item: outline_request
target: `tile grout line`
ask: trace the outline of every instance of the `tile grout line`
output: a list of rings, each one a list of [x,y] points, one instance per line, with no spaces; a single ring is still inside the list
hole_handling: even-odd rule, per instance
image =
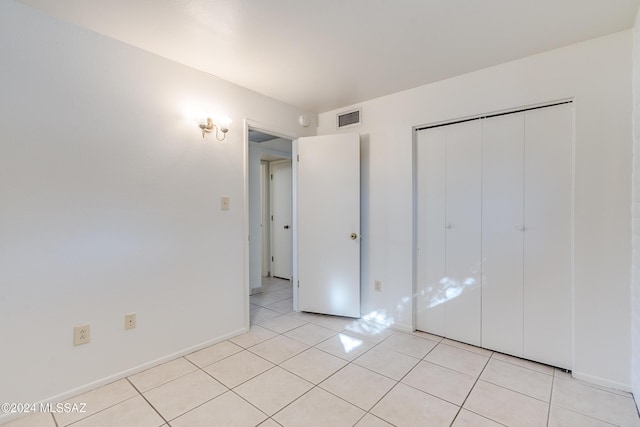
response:
[[[474,411],[467,408],[461,408],[461,410],[463,409],[471,413],[498,425],[506,427],[511,427],[510,425],[497,421],[479,413]],[[456,415],[456,419],[457,417],[459,415]]]
[[[355,364],[351,361],[347,361],[345,365],[327,377],[322,380],[317,384],[312,383],[294,373],[291,373],[306,381],[314,385],[309,390],[273,414],[275,415],[279,413],[287,407],[294,403],[300,399],[304,396],[308,394],[314,389],[318,388],[318,389],[331,395],[348,404],[349,405],[361,410],[365,413],[358,419],[354,425],[361,421],[367,414],[370,414],[370,410],[366,410],[336,394],[331,391],[324,388],[319,385],[339,372],[343,370],[350,365],[354,364],[353,365],[370,371],[379,375],[383,375],[373,371]],[[379,401],[378,399],[371,407],[371,410]],[[390,424],[387,420],[382,420]],[[394,385],[389,391],[395,387]],[[375,416],[374,413],[370,415]]]
[[[241,399],[260,412],[264,414],[267,418],[259,423],[261,424],[265,422],[267,420],[272,418],[273,417],[267,414],[267,413],[263,411],[251,402],[246,399],[242,396],[237,393],[232,389],[228,389],[228,392],[230,392]]]
[[[555,388],[556,380],[555,369],[554,372],[552,379],[552,385],[550,394],[549,399],[549,405],[547,415],[547,427],[549,426],[550,419],[550,415],[552,402],[554,390]]]
[[[270,340],[282,334],[277,334],[276,335],[246,348],[227,340],[228,341],[242,348],[242,350],[203,367],[197,367],[210,377],[224,386],[228,390],[198,406],[201,406],[229,392],[230,392],[247,403],[266,416],[267,418],[259,423],[261,424],[270,419],[280,425],[279,423],[272,419],[272,414],[271,416],[263,411],[251,402],[235,391],[236,388],[269,371],[280,366],[258,354],[252,352],[248,349],[262,343]],[[238,384],[232,388],[229,388],[204,369],[205,368],[242,352],[243,351],[247,351],[253,355],[273,365],[267,369]],[[196,409],[196,407],[179,416],[182,416]],[[250,324],[250,327],[254,325],[256,324]]]
[[[368,414],[370,414],[369,410],[365,410],[341,397],[335,394],[330,391],[320,387],[320,384],[352,364],[356,366],[382,376],[396,382],[393,387],[382,396],[382,398],[377,401],[372,405],[370,410],[400,382],[396,380],[362,366],[355,364],[354,361],[359,358],[363,356],[370,351],[395,334],[395,333],[375,344],[371,348],[352,360],[347,360],[335,355],[318,348],[316,346],[342,333],[349,328],[345,328],[340,331],[336,331],[321,325],[316,324],[312,322],[308,321],[305,325],[311,323],[317,326],[323,327],[327,329],[331,330],[335,332],[332,336],[320,342],[313,346],[309,346],[307,349],[276,365],[282,369],[303,380],[312,384],[312,387],[307,391],[286,405],[275,413],[270,418],[276,415],[300,399],[304,396],[308,394],[313,390],[317,388],[337,398],[351,406],[364,411],[364,414],[357,420],[356,424],[363,418]],[[285,368],[280,366],[280,364],[285,362],[310,349],[310,348],[314,348],[319,351],[347,362],[346,364],[337,370],[327,377],[322,380],[317,384],[315,384],[304,378],[299,376],[295,373],[291,372]],[[279,335],[285,336],[284,333],[280,333]],[[303,324],[298,327],[304,326]],[[372,413],[371,415],[375,417]]]
[[[148,392],[157,388],[168,384],[174,381],[184,377],[200,369],[199,367],[185,357],[182,356],[175,359],[173,359],[160,365],[158,365],[140,372],[124,378],[141,394]],[[158,367],[176,360],[183,358],[186,361],[194,367],[194,369],[188,372],[179,375],[166,381],[156,385],[148,389],[143,392],[139,390],[137,386],[135,386],[129,378],[131,377]]]
[[[319,387],[315,384],[309,382],[310,381],[304,380],[313,385],[312,386],[312,387],[301,395],[297,397],[293,400],[275,412],[274,414],[269,417],[272,418],[278,414],[283,411],[288,407],[299,400],[306,395],[310,393],[313,389],[317,388]]]
[[[286,368],[280,366],[280,364],[285,362],[302,353],[300,352],[295,355],[276,365],[280,368],[293,375],[313,385],[312,387],[301,395],[296,398],[274,413],[270,418],[272,418],[279,413],[300,399],[304,396],[310,393],[313,389],[318,388],[324,391],[330,393],[319,386],[319,384],[315,384],[286,369]],[[349,365],[350,361],[346,361],[349,362],[344,366],[320,382],[325,381],[325,380],[341,370],[345,367]],[[351,403],[346,401],[338,396],[333,395],[336,397],[357,408],[357,406]],[[341,333],[342,332],[336,332],[337,333],[326,339],[328,340]],[[310,348],[315,348],[315,346],[311,346],[306,349],[302,352],[306,351]],[[323,350],[317,349],[321,352]],[[278,334],[283,336],[283,334]],[[323,342],[327,340],[321,341]],[[336,357],[335,355],[332,356]]]
[[[461,403],[457,412],[451,423],[451,425],[453,424],[458,417],[464,406],[466,402],[476,386],[488,364],[491,357],[488,357],[482,369],[476,378],[476,379],[473,384],[462,403]]]
[[[493,382],[486,379],[481,379],[485,382],[501,388],[506,390],[520,395],[525,397],[530,398],[548,405],[552,404],[551,403],[550,399],[548,402],[537,397],[532,396],[523,392],[516,390],[514,390],[504,385]]]
[[[371,407],[371,409],[377,405],[390,391],[397,387],[397,386],[406,376],[410,374],[421,361],[425,361],[425,359],[437,346],[441,344],[448,345],[444,340],[444,338],[440,338],[440,339],[432,349],[424,356],[405,374],[398,380],[389,377],[385,375],[368,368],[368,367],[360,365],[354,362],[360,358],[372,351],[373,349],[378,348],[383,349],[381,344],[395,334],[395,333],[385,338],[380,341],[376,342],[365,341],[370,344],[372,344],[372,347],[362,353],[362,354],[351,360],[347,360],[343,359],[338,356],[341,359],[347,361],[346,365],[339,369],[328,377],[323,380],[314,386],[310,391],[317,387],[356,407],[359,407],[356,405],[354,405],[350,402],[343,399],[339,396],[334,395],[334,394],[327,390],[325,390],[319,385],[324,381],[341,371],[347,367],[351,364],[360,368],[365,369],[369,371],[378,375],[381,375],[395,382],[395,383],[388,392]],[[497,354],[502,354],[498,352],[492,352],[487,356],[487,359],[481,371],[476,378],[473,385],[470,390],[466,397],[460,406],[458,411],[452,422],[455,422],[468,398],[480,379],[488,364],[491,359],[494,359],[507,364],[536,373],[546,375],[550,375],[553,381],[552,386],[551,395],[548,402],[541,400],[537,398],[510,388],[504,387],[499,384],[495,384],[489,381],[489,383],[493,384],[498,387],[501,387],[526,397],[532,398],[547,404],[548,411],[547,412],[547,424],[550,416],[551,403],[556,375],[554,371],[550,374],[546,372],[542,372],[533,368],[515,363],[511,361],[503,360],[493,357]],[[330,337],[316,344],[309,347],[317,349],[335,357],[335,355],[316,347],[316,346],[325,341],[329,340],[337,334],[350,332],[349,328],[344,328],[340,331],[336,331],[336,333]],[[477,354],[481,354],[467,349],[452,345],[449,346],[472,353]],[[313,322],[308,320],[306,324],[314,324],[314,325],[326,328],[326,325]],[[456,370],[446,366],[438,365],[436,362],[435,365],[439,366],[445,369],[451,370],[455,372],[460,372]],[[405,355],[413,357],[401,351],[397,351],[393,348],[389,346],[388,350],[395,351],[400,354],[405,354]],[[370,414],[375,417],[376,416],[369,411],[365,411],[365,415],[361,416],[360,420],[366,416],[366,414]],[[298,328],[294,328],[289,331],[284,332],[279,334],[282,335]],[[431,395],[441,400],[448,401],[437,396]],[[416,389],[417,390],[430,395],[432,394],[424,392],[422,390]],[[476,415],[487,418],[479,414]],[[597,386],[593,388],[599,389]],[[303,324],[298,327],[304,326]],[[403,331],[396,331],[399,332],[405,332]],[[455,405],[452,401],[451,403]],[[408,387],[415,388],[410,386]]]
[[[390,424],[388,421],[378,417],[370,411],[394,389],[421,361],[443,341],[441,340],[436,342],[430,339],[403,332],[395,329],[392,334],[376,343],[369,349],[362,354],[352,360],[346,360],[327,352],[324,353],[334,356],[346,361],[348,363],[315,386],[330,394],[355,407],[365,411],[365,413],[358,421],[358,422],[368,414],[378,419],[380,419]],[[437,343],[421,358],[417,358],[402,352],[397,351],[392,348],[385,348],[391,351],[416,359],[417,363],[406,373],[402,377],[400,381],[361,365],[354,362],[380,345],[398,333],[400,333]],[[381,376],[395,382],[396,383],[374,403],[369,410],[365,410],[328,390],[324,389],[320,384],[344,369],[350,365],[353,365],[377,375]],[[402,384],[426,394],[430,394],[414,388],[403,383]],[[447,401],[437,396],[430,395],[446,402]],[[336,334],[341,333],[348,329],[346,328]],[[317,350],[323,351],[321,348]]]
[[[565,411],[569,412],[573,414],[579,415],[582,417],[599,422],[601,424],[606,424],[607,426],[614,427],[625,427],[618,424],[614,424],[611,422],[597,418],[593,416],[582,413],[575,410],[559,406],[555,406],[558,408]]]
[[[466,375],[473,378],[473,376],[445,366],[440,365],[424,359],[441,344],[467,351],[469,353],[481,355],[470,351],[446,344],[443,338],[424,355],[415,366],[404,375],[397,383],[402,384],[417,391],[451,404],[459,408],[450,425],[454,423],[458,415],[462,409],[462,406],[466,400],[466,399],[459,405],[453,402],[448,401],[442,397],[417,388],[403,382],[402,382],[421,362],[430,363],[436,366],[461,374]],[[475,382],[467,394],[467,398],[475,384],[484,370],[484,367],[488,364],[489,358],[488,358],[483,369],[477,377]]]
[[[179,415],[175,417],[168,421],[160,414],[159,414],[165,421],[167,425],[171,425],[168,422],[173,421],[195,410],[204,405],[209,403],[227,393],[231,392],[255,408],[269,418],[269,416],[250,402],[245,399],[237,393],[234,392],[233,389],[228,387],[220,381],[204,370],[204,367],[200,367],[196,367],[201,371],[208,376],[223,386],[226,390],[219,394],[215,396]],[[220,361],[239,353],[238,352],[219,360]],[[273,369],[276,365],[262,372],[261,374]],[[159,413],[153,405],[145,398],[150,405]],[[210,366],[218,362],[213,363],[205,366],[205,367]],[[244,381],[246,382],[250,380]],[[261,421],[264,422],[265,420]]]
[[[304,393],[293,400],[281,408],[272,415],[264,414],[270,419],[280,425],[273,417],[298,400],[309,393],[315,388],[319,388],[324,391],[330,393],[318,386],[320,385],[312,382],[281,366],[280,365],[307,351],[312,348],[315,348],[315,346],[310,346],[307,344],[293,338],[288,337],[283,334],[290,331],[286,331],[283,333],[278,333],[275,331],[271,331],[277,334],[276,335],[245,349],[246,350],[266,361],[275,365],[259,374],[254,376],[233,388],[228,390],[233,392],[241,398],[251,405],[255,407],[255,405],[254,405],[243,397],[234,392],[234,389],[239,386],[246,383],[251,380],[264,373],[277,367],[294,376],[312,385],[312,387]],[[283,336],[287,338],[291,339],[304,344],[308,346],[307,348],[278,363],[275,363],[265,358],[258,354],[252,352],[248,349],[250,348],[273,339],[278,336]],[[336,332],[335,334],[328,338],[317,344],[319,344],[327,340],[332,338],[341,332]],[[357,406],[343,399],[338,396],[336,397],[353,406],[357,408]],[[304,324],[292,329],[293,330],[311,323],[306,320]],[[344,366],[334,373],[334,374],[341,370]],[[326,352],[323,353],[329,354],[334,357],[337,357]],[[346,366],[351,362],[348,361]],[[259,410],[263,413],[260,409],[256,407]],[[317,349],[319,351],[323,350]],[[326,378],[322,380],[323,382]],[[333,374],[331,374],[328,378]]]
[[[553,366],[538,362],[522,358],[521,358],[497,351],[492,351],[490,358],[500,362],[505,363],[521,368],[531,371],[550,376],[555,377],[555,369],[559,369]],[[511,357],[520,360],[548,367],[554,370],[551,374],[519,364],[511,362],[512,361],[505,360],[498,358],[492,357],[496,354]]]
[[[613,427],[617,425],[610,422],[575,410],[562,406],[555,406],[558,408],[590,419],[595,420],[601,423],[604,423]],[[554,372],[552,389],[549,408],[549,418],[550,416],[550,412],[552,404],[551,405],[551,400],[553,396],[553,392],[555,388],[555,381],[556,379],[564,381],[568,381],[569,380],[559,377],[557,377]],[[608,392],[607,391],[599,389],[596,387],[594,388],[604,392]],[[620,396],[623,397],[625,396]]]
[[[356,360],[383,343],[394,335],[400,331],[395,331],[393,334],[385,338],[361,355],[348,362],[344,367],[340,369],[330,376],[327,379],[334,375],[351,364],[353,365],[389,379],[396,382],[395,384],[377,400],[374,402],[368,410],[365,410],[365,414],[358,420],[358,422],[364,418],[368,414],[379,419],[380,419],[389,424],[394,425],[387,420],[379,417],[372,413],[371,414],[371,410],[381,402],[391,391],[397,387],[401,380],[396,380],[378,372],[372,370],[367,367],[361,366],[355,363],[355,359]],[[418,362],[400,379],[402,379],[422,361],[422,359],[418,359]],[[352,403],[347,401],[339,396],[335,396],[346,402],[358,408],[363,409]],[[438,345],[436,344],[427,354],[435,348]],[[322,388],[324,390],[333,395],[335,395],[329,391]]]
[[[64,427],[68,427],[73,425],[104,412],[109,409],[128,401],[136,397],[135,395],[119,401],[100,410],[90,415],[85,416],[70,423],[65,425]],[[67,399],[67,401],[78,398],[80,395]],[[123,378],[126,379],[128,382],[128,378]],[[98,390],[96,389],[91,391]],[[118,380],[116,381],[122,381]],[[112,384],[114,383],[109,383]],[[137,388],[136,391],[137,393]]]
[[[635,401],[632,393],[627,392],[607,387],[589,383],[585,381],[571,377],[572,378],[568,378],[556,377],[562,381],[576,382],[591,389],[600,391],[601,392],[609,393],[620,397],[629,399]],[[630,395],[624,395],[620,393],[626,393]],[[556,378],[555,372],[553,377]]]
[[[161,418],[164,422],[164,424],[170,425],[168,421],[144,395],[130,380],[129,377],[126,377],[127,382],[129,382],[129,383],[147,403]]]

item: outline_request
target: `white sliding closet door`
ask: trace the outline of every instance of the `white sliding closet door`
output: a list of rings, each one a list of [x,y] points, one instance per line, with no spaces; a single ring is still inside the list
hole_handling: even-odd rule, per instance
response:
[[[418,293],[416,322],[418,329],[475,345],[480,345],[481,331],[481,196],[481,127],[479,119],[463,123],[424,130],[417,135],[417,167],[416,176],[417,206],[417,239],[416,272]]]
[[[446,237],[445,233],[446,173],[446,127],[440,127],[419,132],[417,136],[416,156],[417,212],[417,227],[416,275],[417,279],[416,322],[417,329],[445,336],[445,313],[446,291],[442,282],[445,277],[445,247]]]
[[[573,106],[569,103],[489,117],[420,130],[416,137],[416,325],[418,329],[486,348],[568,369],[572,368],[572,238]]]
[[[524,214],[524,112],[483,119],[482,154],[482,256],[483,260],[482,303],[482,346],[517,356],[523,357],[523,250]]]
[[[481,346],[481,179],[481,120],[475,120],[446,127],[446,232],[445,265],[446,273],[445,329],[447,337],[475,345]]]
[[[524,357],[560,367],[571,368],[572,340],[572,296],[571,292],[572,274],[572,146],[573,134],[572,103],[528,111],[525,116],[525,225],[524,242],[525,263],[524,280]]]

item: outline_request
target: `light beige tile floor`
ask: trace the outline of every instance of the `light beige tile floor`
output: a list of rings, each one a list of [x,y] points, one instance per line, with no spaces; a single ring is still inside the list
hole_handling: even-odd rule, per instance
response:
[[[493,427],[502,426],[580,427],[601,426],[640,427],[640,418],[631,394],[577,381],[561,370],[424,333],[405,333],[366,318],[359,320],[293,312],[291,282],[268,278],[263,285],[263,293],[251,297],[252,327],[249,332],[76,397],[67,402],[87,402],[87,412],[80,414],[36,414],[7,423],[6,427],[125,426],[155,427],[280,426],[356,426],[360,427],[411,426]]]

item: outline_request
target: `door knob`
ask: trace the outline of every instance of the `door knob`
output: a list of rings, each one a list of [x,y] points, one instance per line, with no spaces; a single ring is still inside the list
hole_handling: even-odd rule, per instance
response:
[[[351,237],[352,240],[355,240],[357,238],[357,234],[355,233],[351,233],[350,237]]]
[[[450,223],[449,222],[446,226],[447,229],[452,229],[452,224]]]
[[[518,231],[525,231],[525,229],[526,229],[524,225],[520,225],[516,227]]]
[[[289,225],[285,225],[284,228],[285,229],[289,229]]]

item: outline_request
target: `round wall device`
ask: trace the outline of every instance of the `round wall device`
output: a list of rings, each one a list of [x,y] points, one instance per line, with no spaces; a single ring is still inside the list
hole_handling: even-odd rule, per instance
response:
[[[309,125],[309,117],[306,115],[301,115],[298,117],[298,121],[300,125],[304,127],[308,127]]]

